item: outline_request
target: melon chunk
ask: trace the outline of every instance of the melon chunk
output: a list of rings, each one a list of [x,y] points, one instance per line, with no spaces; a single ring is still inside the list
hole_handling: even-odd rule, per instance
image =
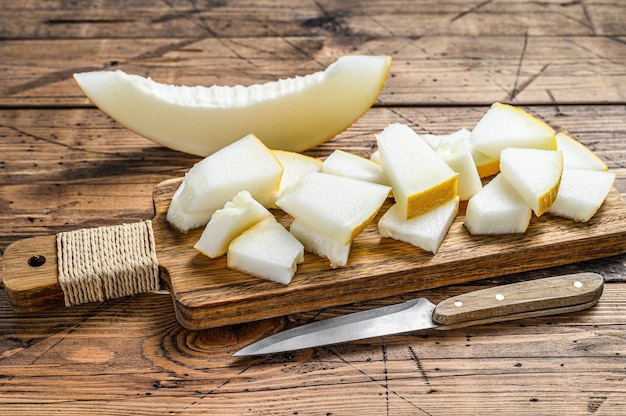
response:
[[[290,283],[297,270],[297,265],[304,261],[304,247],[292,234],[273,218],[266,218],[250,228],[233,240],[229,246],[227,254],[227,264],[229,268],[286,285]]]
[[[408,220],[404,218],[396,203],[381,217],[378,223],[379,232],[382,237],[389,237],[401,241],[406,242],[435,254],[439,248],[448,232],[458,212],[459,202],[459,196],[448,202],[424,214],[412,218]]]
[[[468,200],[482,188],[482,182],[472,154],[472,146],[467,137],[458,135],[456,136],[452,135],[441,139],[437,148],[437,152],[441,157],[458,175],[457,194],[461,200]]]
[[[585,169],[608,171],[608,166],[589,149],[581,143],[565,133],[561,132],[556,135],[557,147],[563,154],[563,160],[564,168]]]
[[[321,172],[335,175],[348,177],[365,181],[388,185],[388,181],[384,174],[381,165],[373,161],[345,151],[338,149],[330,154],[323,162]]]
[[[281,196],[276,202],[279,207],[296,219],[301,221],[310,227],[344,245],[350,242],[357,234],[361,232],[377,213],[390,192],[390,187],[382,185],[350,178],[314,172],[305,176],[296,187]]]
[[[495,159],[499,159],[501,150],[508,147],[533,148],[548,150],[556,150],[555,131],[545,123],[521,109],[507,104],[494,103],[479,121],[472,131],[470,140],[477,150]]]
[[[508,148],[501,151],[500,168],[502,174],[532,209],[537,216],[541,216],[552,204],[556,198],[557,193],[563,168],[563,157],[561,151],[520,148]]]
[[[214,213],[204,230],[199,240],[194,246],[195,249],[212,258],[218,257],[227,253],[229,244],[238,236],[250,227],[264,219],[274,217],[271,213],[251,196],[248,191],[240,191],[232,200],[227,202],[224,207]]]
[[[380,133],[376,137],[381,162],[384,172],[392,186],[394,199],[399,206],[398,210],[406,219],[427,212],[452,199],[457,196],[457,174],[446,163],[423,139],[408,126],[400,123],[394,123],[389,125]]]
[[[497,234],[524,233],[528,227],[532,214],[532,210],[501,173],[496,176],[468,201],[464,223],[469,232],[474,235],[485,234]]]
[[[182,231],[186,231],[192,228],[207,224],[214,212],[221,208],[239,192],[243,190],[248,190],[253,198],[274,192],[279,189],[283,168],[279,161],[267,147],[255,136],[250,134],[195,164],[187,173],[181,186],[174,195],[167,213],[167,220],[175,227]]]
[[[319,159],[295,152],[279,150],[271,150],[283,167],[283,174],[277,191],[256,197],[258,201],[267,208],[278,208],[276,201],[282,194],[294,186],[297,185],[301,178],[311,172],[320,172],[323,162]]]
[[[609,193],[615,179],[615,173],[601,170],[594,170],[565,168],[562,174],[560,186],[557,195],[556,199],[548,211],[549,213],[571,219],[580,222],[587,222],[592,218],[601,206]]]
[[[330,262],[330,266],[333,268],[343,267],[347,264],[351,248],[352,240],[346,244],[342,244],[310,227],[297,219],[292,222],[290,228],[290,232],[303,244],[306,251],[327,258]]]

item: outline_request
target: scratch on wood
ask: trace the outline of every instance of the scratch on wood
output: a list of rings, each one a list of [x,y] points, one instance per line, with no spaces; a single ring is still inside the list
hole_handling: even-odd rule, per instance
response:
[[[588,27],[591,29],[592,35],[596,35],[596,32],[595,27],[592,20],[585,3],[581,2],[582,9],[586,20],[588,23]]]
[[[561,110],[559,105],[558,105],[555,97],[550,89],[546,89],[546,93],[550,99],[550,101],[554,104],[555,110],[555,114],[556,116],[560,116],[564,115]]]
[[[319,1],[315,1],[315,4],[322,14],[322,16],[320,17],[308,19],[303,22],[303,27],[315,27],[320,28],[332,33],[340,35],[349,35],[350,31],[338,16],[333,15],[327,11]]]
[[[46,73],[44,76],[36,78],[34,80],[10,87],[4,90],[5,95],[9,96],[27,91],[46,86],[47,85],[58,82],[63,81],[72,77],[74,73],[79,72],[91,71],[101,69],[101,67],[79,67]]]
[[[420,361],[415,352],[411,346],[408,346],[409,355],[410,355],[412,361],[414,362],[419,374],[420,374],[420,378],[424,381],[425,385],[429,386],[430,388],[430,383],[428,377],[421,367]]]
[[[607,399],[607,396],[591,396],[587,404],[587,410],[592,413],[595,413],[600,407]]]
[[[192,8],[192,10],[184,13],[181,13],[171,1],[164,0],[164,3],[177,14],[182,18],[189,20],[193,24],[205,32],[210,36],[215,39],[223,46],[238,58],[246,62],[252,66],[256,66],[253,61],[250,60],[242,55],[217,32],[211,28],[202,15],[201,11],[197,6],[195,1],[190,1]],[[190,17],[196,17],[193,19],[187,19]]]
[[[412,127],[419,128],[419,123],[416,122],[404,115],[397,111],[396,109],[392,108],[388,108],[391,113],[399,117],[403,120],[407,122],[408,125]]]
[[[389,414],[389,395],[388,380],[387,359],[388,359],[387,355],[387,351],[386,344],[382,343],[381,346],[382,357],[383,363],[383,371],[384,379],[383,386],[385,390],[386,412],[388,416]]]
[[[112,155],[124,158],[130,158],[122,153],[115,153],[99,151],[89,150],[78,148],[62,143],[56,141],[45,137],[32,134],[18,128],[10,126],[5,126],[9,129],[21,135],[37,140],[41,140],[50,144],[60,146],[69,150],[83,152],[90,154],[99,154],[107,156],[111,156]]]
[[[539,77],[550,65],[551,64],[547,64],[542,67],[538,73],[530,77],[527,81],[522,84],[518,86],[517,90],[514,91],[514,95],[511,96],[511,100],[512,100],[520,93]]]
[[[451,19],[450,22],[453,22],[469,14],[475,13],[477,11],[481,8],[488,4],[492,2],[492,0],[486,0],[471,8],[458,14]]]
[[[510,100],[514,99],[518,93],[517,88],[523,62],[528,42],[528,32],[526,31],[524,35],[524,40],[523,44],[522,49],[518,63],[514,84],[510,96]]]
[[[10,87],[5,90],[4,94],[8,96],[42,87],[54,83],[71,79],[74,73],[101,70],[111,66],[111,60],[100,66],[78,67],[48,73],[31,81]],[[178,42],[171,43],[142,53],[123,62],[114,61],[115,65],[132,62],[134,60],[159,57],[170,51],[182,48],[198,41],[198,39],[189,39]]]
[[[423,414],[427,416],[431,416],[431,414],[427,412],[416,404],[412,402],[405,397],[399,394],[395,391],[388,389],[388,376],[386,362],[387,364],[387,353],[386,346],[384,343],[382,346],[383,350],[384,374],[384,385],[379,381],[362,370],[356,367],[351,363],[344,358],[329,347],[324,349],[332,354],[340,360],[345,364],[349,366],[361,374],[369,379],[369,380],[378,384],[385,389],[386,395],[387,414],[390,414],[389,409],[389,393],[390,393],[404,401]]]

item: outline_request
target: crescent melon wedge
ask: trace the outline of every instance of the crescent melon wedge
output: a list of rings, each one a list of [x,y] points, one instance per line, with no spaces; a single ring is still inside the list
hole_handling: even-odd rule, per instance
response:
[[[125,127],[155,142],[172,149],[205,157],[252,132],[270,148],[299,152],[316,146],[331,139],[354,123],[375,103],[386,81],[391,64],[390,56],[349,55],[340,58],[323,71],[250,86],[188,86],[164,84],[151,79],[126,73],[120,70],[76,73],[74,78],[84,93],[98,108]]]

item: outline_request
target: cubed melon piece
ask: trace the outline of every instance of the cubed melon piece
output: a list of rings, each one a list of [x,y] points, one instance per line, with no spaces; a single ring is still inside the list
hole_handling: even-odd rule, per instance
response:
[[[472,131],[470,140],[477,150],[495,159],[500,159],[500,153],[504,148],[511,147],[534,148],[548,150],[556,150],[556,132],[544,122],[526,112],[520,108],[506,104],[495,102],[479,121]]]
[[[409,243],[431,253],[435,254],[439,248],[448,232],[458,212],[459,202],[459,196],[426,213],[407,220],[403,216],[396,203],[381,217],[378,223],[378,228],[381,236],[390,238]]]
[[[346,265],[349,257],[352,241],[346,244],[342,244],[310,227],[297,219],[292,222],[290,228],[290,232],[303,244],[306,251],[327,258],[330,262],[330,267],[335,268],[342,267]]]
[[[390,192],[390,187],[370,182],[328,174],[314,172],[305,176],[296,187],[285,193],[277,201],[278,206],[293,217],[305,223],[312,228],[342,244],[347,244],[359,233],[364,229],[377,213]]]
[[[167,220],[175,227],[182,231],[188,230],[207,223],[215,211],[221,208],[239,192],[246,189],[254,197],[271,193],[279,189],[283,168],[279,161],[270,150],[255,135],[251,134],[216,152],[197,163],[188,171],[180,188],[180,192],[176,192],[167,213]]]
[[[556,199],[548,211],[549,213],[574,220],[580,222],[587,222],[592,218],[601,206],[609,193],[615,179],[615,173],[601,170],[594,170],[565,168],[563,171],[560,185]]]
[[[348,177],[365,181],[388,185],[388,181],[383,172],[381,165],[370,160],[349,152],[338,149],[330,154],[323,162],[321,172],[335,175]]]
[[[273,216],[266,208],[254,199],[248,191],[240,191],[232,200],[227,202],[223,208],[214,213],[204,230],[199,240],[194,246],[195,249],[212,258],[218,257],[227,253],[228,247],[232,240],[249,228],[262,220]]]
[[[497,234],[524,233],[528,227],[532,214],[532,210],[501,173],[496,176],[468,201],[464,222],[465,226],[471,234]]]
[[[266,218],[245,231],[231,242],[227,254],[227,264],[229,268],[268,280],[286,285],[290,283],[297,270],[297,265],[304,261],[304,247],[288,230],[273,218]]]
[[[556,197],[563,168],[563,157],[561,151],[524,148],[506,148],[501,152],[500,169],[502,174],[532,209],[536,215],[540,216],[550,208]]]
[[[392,187],[394,199],[399,206],[400,212],[406,219],[422,214],[447,202],[457,196],[457,186],[458,176],[432,148],[408,126],[400,123],[394,123],[389,125],[380,133],[376,136],[382,167]]]

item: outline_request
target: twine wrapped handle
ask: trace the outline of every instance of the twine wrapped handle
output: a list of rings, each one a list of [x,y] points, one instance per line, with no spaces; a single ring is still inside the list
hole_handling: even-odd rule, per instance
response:
[[[58,280],[64,294],[65,305],[70,306],[93,302],[98,302],[158,290],[159,286],[159,269],[151,220],[134,223],[77,230],[57,234]]]

